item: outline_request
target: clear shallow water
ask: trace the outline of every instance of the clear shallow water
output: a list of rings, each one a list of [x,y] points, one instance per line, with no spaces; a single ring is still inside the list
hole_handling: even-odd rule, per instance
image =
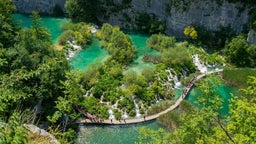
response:
[[[87,46],[82,50],[78,53],[76,55],[72,60],[71,58],[71,64],[73,68],[81,70],[86,70],[87,67],[91,64],[95,62],[101,62],[105,60],[109,55],[108,54],[104,49],[100,48],[100,41],[96,40],[94,40],[93,43]],[[144,69],[149,68],[153,68],[154,66],[154,64],[150,63],[146,63],[142,61],[144,54],[154,54],[152,55],[159,54],[154,50],[150,49],[146,47],[146,40],[147,40],[149,36],[148,35],[136,34],[129,34],[129,35],[131,38],[133,43],[136,47],[136,52],[137,56],[134,60],[129,69],[130,70],[137,71],[135,72],[141,73]]]
[[[138,135],[139,135],[138,131],[140,127],[145,126],[149,128],[157,130],[157,129],[161,127],[155,122],[157,121],[151,121],[146,123],[136,124],[117,126],[98,126],[100,125],[95,126],[91,125],[81,126],[78,135],[77,143],[82,144],[132,144],[136,141],[139,141]]]
[[[42,21],[42,25],[48,28],[52,37],[53,42],[56,43],[57,41],[58,36],[63,32],[61,28],[63,24],[68,23],[69,21],[69,20],[65,18],[49,17],[41,16]],[[13,18],[18,22],[20,26],[24,28],[27,27],[27,28],[31,26],[32,21],[29,15],[19,14],[13,14]]]
[[[156,55],[158,54],[158,52],[154,50],[150,49],[146,47],[146,42],[149,37],[150,36],[136,33],[131,33],[129,34],[131,38],[133,43],[136,47],[136,52],[137,56],[136,60],[135,58],[129,69],[130,70],[136,71],[137,73],[141,73],[144,69],[149,68],[151,69],[155,67],[154,64],[150,63],[146,63],[142,61],[142,59],[145,54]]]
[[[83,70],[84,70],[91,64],[95,62],[101,62],[105,60],[109,55],[104,49],[100,48],[100,41],[96,39],[95,38],[91,44],[87,46],[75,55],[75,57],[71,59],[71,66],[76,69]]]
[[[220,98],[222,98],[224,101],[221,109],[220,110],[221,114],[224,116],[228,115],[229,113],[229,109],[228,104],[229,106],[229,101],[232,97],[232,93],[233,94],[235,95],[239,93],[238,92],[237,88],[232,87],[227,85],[222,82],[218,88],[215,88]],[[202,96],[202,95],[199,89],[195,87],[193,87],[190,91],[186,99],[187,100],[193,104],[194,106],[199,107],[200,107],[200,103],[199,105],[197,100],[198,98],[198,97]]]

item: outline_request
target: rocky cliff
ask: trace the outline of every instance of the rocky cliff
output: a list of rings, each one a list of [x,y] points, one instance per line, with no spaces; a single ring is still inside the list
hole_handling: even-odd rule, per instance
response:
[[[237,32],[237,33],[242,31],[243,27],[248,21],[248,9],[245,8],[241,11],[242,5],[241,3],[231,3],[225,2],[221,4],[217,4],[214,0],[194,0],[184,1],[180,0],[178,4],[172,3],[175,0],[132,0],[129,8],[120,11],[109,16],[107,22],[115,25],[127,26],[132,25],[125,20],[124,13],[128,13],[128,14],[132,20],[130,21],[134,22],[135,17],[137,13],[143,13],[145,12],[149,14],[153,14],[158,17],[162,19],[162,21],[166,24],[167,28],[166,33],[170,35],[181,36],[183,35],[183,31],[185,27],[190,25],[197,26],[202,26],[209,30],[218,30],[222,27],[227,27],[229,26]],[[114,0],[114,3],[120,3],[120,0]]]
[[[33,11],[37,11],[44,14],[52,14],[54,10],[55,7],[58,6],[64,11],[64,5],[66,1],[67,0],[13,0],[14,5],[16,5],[17,11],[23,13],[31,13]]]
[[[231,3],[225,2],[221,4],[217,4],[214,0],[129,0],[109,0],[107,1],[103,0],[99,0],[103,3],[110,3],[117,6],[113,12],[113,8],[107,9],[106,13],[101,16],[98,16],[102,22],[106,22],[123,27],[127,27],[132,28],[136,27],[135,20],[136,14],[141,13],[145,13],[152,14],[159,18],[163,21],[166,26],[166,33],[170,35],[174,35],[179,37],[183,35],[183,31],[185,27],[191,25],[198,26],[202,26],[209,30],[217,30],[221,27],[227,27],[229,26],[237,32],[237,33],[242,31],[243,27],[248,21],[248,9],[244,8],[241,3]],[[59,5],[63,8],[65,0],[14,0],[13,2],[17,7],[18,11],[23,12],[31,12],[32,10],[36,10],[45,13],[52,13],[55,5]],[[124,3],[129,6],[121,7]]]

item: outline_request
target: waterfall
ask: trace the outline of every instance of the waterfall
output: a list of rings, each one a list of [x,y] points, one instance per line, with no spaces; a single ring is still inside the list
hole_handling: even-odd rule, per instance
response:
[[[177,88],[181,86],[181,83],[178,79],[177,75],[176,75],[173,77],[175,86],[173,87]]]
[[[109,109],[108,111],[109,115],[109,119],[114,119],[115,117],[113,113],[112,109]]]
[[[127,119],[128,117],[128,113],[127,115],[126,109],[124,113],[122,116],[123,119]]]
[[[135,108],[136,114],[136,116],[137,118],[141,116],[140,111],[138,105],[134,99]]]
[[[203,73],[207,72],[207,68],[200,60],[198,56],[198,54],[196,54],[192,56],[193,60],[193,62],[197,67],[201,73]]]

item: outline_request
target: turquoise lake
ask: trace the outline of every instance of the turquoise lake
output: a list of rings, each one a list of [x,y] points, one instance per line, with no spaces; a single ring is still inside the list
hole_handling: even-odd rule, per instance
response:
[[[83,144],[131,144],[138,140],[138,129],[142,126],[146,126],[153,129],[157,129],[161,127],[155,121],[152,121],[140,124],[120,126],[113,126],[91,125],[82,125],[77,139],[78,143]],[[91,63],[104,61],[108,56],[107,52],[100,48],[100,41],[94,40],[91,45],[87,46],[76,55],[71,61],[71,66],[75,69],[85,70]],[[137,53],[137,57],[132,64],[129,70],[133,70],[139,73],[146,68],[151,68],[155,66],[153,64],[145,63],[141,60],[144,54],[157,54],[157,52],[146,47],[146,41],[149,36],[135,33],[129,33],[134,44],[137,48],[136,53]],[[57,41],[57,37],[62,33],[61,26],[70,20],[64,18],[42,17],[42,24],[48,28],[50,33],[51,33],[53,42],[56,43]],[[223,83],[216,90],[220,96],[220,97],[224,98],[224,103],[222,113],[227,114],[228,112],[228,101],[231,97],[230,93],[235,91],[234,88],[228,86]],[[23,20],[20,24],[21,27],[30,27],[31,23],[30,17],[26,15],[15,14],[13,16],[16,21]],[[200,93],[197,88],[193,88],[190,92],[186,99],[192,103],[192,104],[197,105],[196,100]],[[181,88],[175,90],[176,98],[181,94],[183,89]]]

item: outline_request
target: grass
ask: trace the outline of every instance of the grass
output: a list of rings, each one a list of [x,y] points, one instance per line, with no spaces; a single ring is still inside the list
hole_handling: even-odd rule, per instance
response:
[[[226,83],[230,85],[235,86],[242,88],[246,87],[247,86],[246,81],[247,83],[248,76],[256,76],[256,69],[246,68],[234,68],[230,69],[224,69],[222,73],[222,76]]]
[[[52,143],[50,137],[48,136],[43,136],[33,133],[29,132],[28,140],[28,144],[54,144],[56,143]]]

